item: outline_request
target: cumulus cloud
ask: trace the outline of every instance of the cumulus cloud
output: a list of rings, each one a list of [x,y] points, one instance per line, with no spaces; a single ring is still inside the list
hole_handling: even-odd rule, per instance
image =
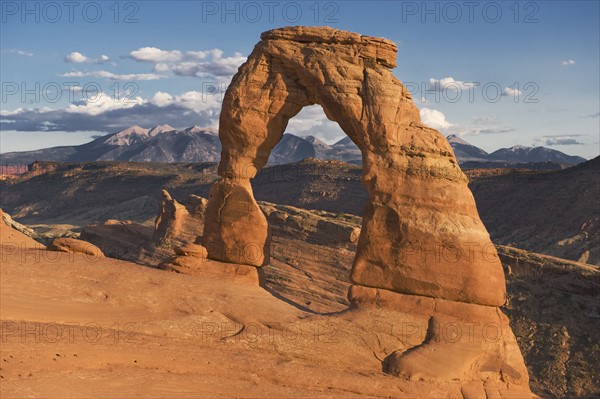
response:
[[[239,53],[235,53],[234,56],[222,58],[213,58],[212,60],[204,62],[195,62],[191,61],[179,63],[172,66],[171,69],[176,75],[180,76],[199,77],[199,76],[212,75],[219,77],[234,75],[241,64],[246,61],[246,58]]]
[[[154,47],[144,47],[137,50],[132,51],[129,56],[137,61],[154,63],[154,72],[165,72],[172,71],[176,76],[193,77],[197,77],[210,75],[218,77],[229,77],[234,74],[242,63],[246,61],[246,57],[239,53],[235,53],[229,57],[223,57],[223,51],[219,49],[214,49],[203,51],[191,51],[183,52],[179,50],[164,50]]]
[[[148,62],[173,62],[182,60],[182,55],[181,51],[177,50],[167,51],[154,47],[143,47],[136,50],[130,52],[130,57],[137,61]]]
[[[65,56],[64,61],[66,63],[90,63],[101,64],[109,61],[111,59],[106,55],[102,55],[96,59],[90,58],[81,53],[76,51],[69,54]]]
[[[325,115],[324,111],[320,105],[314,105],[305,107],[294,117],[289,122],[286,131],[288,133],[303,137],[304,136],[312,135],[317,137],[328,143],[333,143],[346,136],[343,131],[336,122],[330,121]]]
[[[537,145],[545,145],[549,146],[562,145],[584,145],[584,143],[579,141],[579,137],[584,137],[585,135],[576,134],[572,135],[548,135],[536,137],[533,142]]]
[[[447,121],[443,113],[437,110],[428,108],[421,108],[420,111],[420,115],[423,123],[428,126],[435,129],[442,130],[446,130],[455,125]]]
[[[64,61],[67,63],[81,63],[88,62],[89,58],[82,54],[78,52],[73,52],[65,56]]]
[[[159,64],[155,64],[154,68],[152,69],[156,72],[168,72],[171,68],[168,64],[164,63],[157,63]]]
[[[472,82],[467,82],[456,80],[452,77],[446,77],[441,79],[430,78],[427,86],[427,90],[432,91],[438,91],[451,90],[458,91],[467,90],[476,85]]]
[[[221,104],[221,98],[218,93],[214,95],[204,93],[197,91],[189,91],[179,95],[170,95],[172,94],[158,91],[150,100],[151,103],[161,108],[165,108],[174,105],[183,109],[189,110],[202,109],[220,110]]]
[[[150,99],[151,102],[159,107],[162,107],[167,106],[173,103],[174,99],[174,98],[171,94],[158,91],[160,92],[155,93],[151,100]]]
[[[62,74],[60,76],[69,78],[74,77],[90,77],[103,78],[111,80],[130,81],[139,81],[156,80],[167,77],[166,76],[152,73],[140,74],[117,74],[107,71],[102,70],[98,71],[85,72],[79,71],[74,71]]]
[[[509,87],[505,87],[502,92],[502,96],[513,97],[518,97],[522,95],[522,91],[519,90],[514,88]]]
[[[221,106],[221,93],[215,95],[203,93],[199,91],[189,91],[178,94],[159,91],[147,98],[122,96],[119,101],[108,95],[101,94],[95,98],[84,101],[76,101],[61,109],[38,108],[34,109],[19,108],[14,110],[0,112],[3,121],[10,121],[10,130],[21,131],[65,131],[69,132],[86,131],[94,131],[110,133],[134,124],[149,126],[167,123],[176,127],[180,127],[196,125],[217,128]],[[299,136],[314,135],[327,142],[332,143],[346,136],[337,123],[327,119],[320,105],[314,105],[305,108],[289,122],[286,132],[295,134]]]
[[[569,60],[565,60],[561,61],[561,65],[563,66],[567,66],[574,65],[576,62],[573,60],[571,59],[567,59]]]
[[[115,100],[114,98],[103,93],[101,93],[92,99],[74,102],[68,105],[64,110],[65,113],[76,114],[80,114],[92,116],[96,116],[114,110],[129,109],[134,107],[137,105],[142,105],[147,102],[147,101],[140,97],[131,98],[129,97],[119,100]]]
[[[138,96],[134,98],[121,96],[117,99],[102,93],[94,98],[70,103],[67,107],[59,109],[39,108],[4,110],[0,111],[1,120],[11,120],[11,130],[20,131],[63,131],[72,132],[83,131],[114,132],[127,126],[134,124],[149,126],[166,123],[178,127],[197,125],[204,126],[217,126],[220,109],[220,104],[218,96],[207,96],[194,90],[177,95],[161,92],[155,93],[149,100]]]

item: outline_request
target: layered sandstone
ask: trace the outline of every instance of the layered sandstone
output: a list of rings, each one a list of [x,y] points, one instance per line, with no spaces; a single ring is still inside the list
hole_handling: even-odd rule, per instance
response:
[[[448,143],[440,133],[421,124],[419,113],[408,91],[388,68],[395,66],[395,47],[392,42],[328,28],[294,27],[265,32],[248,59],[235,76],[225,95],[220,120],[220,138],[224,148],[218,173],[223,177],[211,189],[204,235],[210,258],[259,266],[268,263],[269,234],[266,218],[254,199],[249,181],[266,163],[270,152],[282,136],[288,121],[305,106],[316,103],[322,106],[328,118],[337,122],[362,151],[364,168],[363,179],[370,195],[352,275],[353,283],[399,292],[493,306],[502,305],[505,297],[504,278],[499,260],[485,228],[479,218],[471,192]]]
[[[499,380],[505,388],[514,383],[527,392],[528,375],[506,318],[497,308],[504,303],[506,291],[503,271],[495,249],[479,216],[465,176],[460,169],[449,144],[439,132],[423,125],[409,92],[389,69],[395,67],[396,48],[393,42],[329,28],[309,27],[289,27],[266,32],[233,79],[225,95],[220,116],[219,136],[223,146],[219,168],[220,180],[211,187],[204,228],[203,241],[210,259],[259,266],[269,263],[270,231],[266,216],[255,201],[250,182],[265,165],[272,149],[281,139],[289,120],[305,106],[319,103],[329,119],[336,122],[360,149],[363,157],[363,179],[369,194],[351,277],[354,285],[350,298],[355,305],[374,301],[377,307],[386,302],[389,308],[402,310],[397,300],[381,301],[382,297],[406,296],[439,304],[426,312],[432,324],[460,322],[464,325],[475,325],[480,321],[496,323],[502,333],[499,345],[490,347],[482,337],[482,329],[476,330],[478,338],[458,346],[439,341],[435,332],[430,330],[428,339],[409,352],[399,350],[388,358],[386,366],[389,372],[411,378],[470,381]],[[447,356],[446,364],[435,366],[438,355]]]
[[[104,255],[101,249],[95,245],[86,241],[78,239],[72,238],[63,238],[55,238],[48,246],[48,250],[54,251],[65,252],[70,252],[79,253],[92,256],[103,257]]]
[[[153,241],[157,246],[166,245],[166,246],[185,243],[192,243],[196,241],[197,237],[202,235],[204,213],[206,209],[207,199],[194,195],[190,195],[184,205],[179,203],[171,197],[170,193],[166,190],[162,190],[158,214],[155,220],[155,227]]]

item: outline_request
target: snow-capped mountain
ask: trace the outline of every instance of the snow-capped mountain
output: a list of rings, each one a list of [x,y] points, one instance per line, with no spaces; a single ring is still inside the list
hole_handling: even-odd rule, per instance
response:
[[[446,137],[454,151],[455,155],[460,162],[471,161],[483,161],[487,160],[488,153],[480,148],[473,145],[464,140],[456,135],[450,135]]]
[[[503,148],[493,152],[488,156],[489,160],[512,162],[552,162],[572,164],[578,164],[587,160],[578,156],[570,156],[559,151],[544,147],[529,147],[518,145],[508,148]]]
[[[38,161],[75,162],[110,161],[155,162],[217,162],[220,158],[221,146],[217,129],[194,126],[180,130],[168,125],[158,125],[148,129],[138,126],[133,126],[118,132],[100,137],[84,145],[47,148],[33,151],[5,153],[0,155],[0,163],[5,165],[28,164]],[[459,162],[467,167],[505,167],[512,164],[523,163],[534,163],[577,164],[583,162],[584,158],[567,155],[559,151],[543,147],[532,147],[516,146],[498,150],[490,154],[455,135],[446,137],[452,147]],[[312,157],[319,159],[333,159],[358,164],[362,162],[362,153],[349,137],[345,137],[330,146],[314,135],[301,137],[291,134],[284,134],[282,140],[275,146],[268,162],[276,164],[293,162]]]
[[[544,147],[531,147],[518,145],[508,148],[502,148],[491,153],[489,153],[469,143],[463,139],[455,135],[451,135],[446,137],[454,151],[455,155],[460,163],[471,162],[494,162],[507,164],[552,162],[559,164],[578,164],[587,160],[578,156],[571,156],[556,150]]]
[[[195,126],[182,130],[178,130],[168,125],[159,125],[148,129],[137,126],[133,126],[115,133],[100,137],[86,144],[75,146],[56,147],[32,151],[5,153],[0,156],[0,161],[4,164],[27,164],[38,161],[77,162],[108,161],[157,162],[217,162],[220,157],[221,145],[215,129]]]
[[[98,139],[98,141],[108,145],[121,146],[126,146],[130,145],[144,141],[148,138],[148,134],[149,130],[140,127],[135,125],[116,133],[112,135],[102,137]]]

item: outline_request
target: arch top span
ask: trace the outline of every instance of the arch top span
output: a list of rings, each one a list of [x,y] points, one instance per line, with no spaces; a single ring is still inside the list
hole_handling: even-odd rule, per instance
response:
[[[233,178],[252,178],[266,164],[270,152],[282,136],[289,120],[305,106],[315,104],[321,105],[328,119],[336,122],[364,153],[380,153],[393,152],[402,145],[402,138],[398,136],[401,125],[420,124],[419,111],[413,102],[410,93],[389,70],[396,65],[396,46],[392,41],[324,27],[288,27],[265,32],[248,59],[233,78],[224,98],[220,119],[220,137],[223,147],[220,169],[221,176]]]
[[[316,27],[294,26],[275,29],[261,33],[261,40],[265,41],[272,40],[285,40],[295,42],[302,44],[317,44],[322,45],[327,44],[352,46],[355,50],[359,52],[359,57],[377,62],[388,68],[395,68],[397,65],[396,59],[397,55],[397,45],[392,41],[382,38],[362,35],[357,33],[335,29],[328,27]]]

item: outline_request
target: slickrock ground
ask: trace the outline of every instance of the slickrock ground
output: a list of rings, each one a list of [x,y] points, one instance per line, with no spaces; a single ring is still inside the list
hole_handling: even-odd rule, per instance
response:
[[[461,392],[480,386],[461,388],[459,383],[433,384],[388,376],[381,371],[381,360],[392,350],[409,348],[425,338],[411,330],[403,333],[403,327],[423,325],[424,320],[400,313],[348,311],[330,317],[303,311],[255,285],[206,276],[202,278],[158,270],[122,261],[73,253],[50,252],[43,249],[13,248],[12,242],[34,244],[31,239],[3,224],[1,230],[2,254],[1,275],[2,352],[0,393],[5,397],[29,396],[46,397],[320,397],[462,397]],[[499,392],[487,386],[488,392]]]
[[[497,247],[506,271],[508,302],[502,309],[509,317],[530,373],[532,391],[545,397],[572,397],[587,398],[599,394],[600,381],[593,371],[600,366],[600,349],[595,331],[600,330],[600,302],[597,297],[600,275],[596,267],[518,250],[508,247]],[[276,297],[293,304],[291,308],[311,317],[343,312],[348,306],[347,294],[350,270],[355,251],[355,244],[349,241],[333,242],[324,232],[313,229],[321,219],[340,224],[338,231],[344,231],[347,226],[359,226],[360,218],[354,216],[313,211],[309,212],[293,207],[261,203],[262,208],[275,208],[286,222],[273,229],[272,263],[264,268],[266,285]],[[49,252],[46,275],[36,277],[35,291],[40,283],[46,284],[47,297],[68,295],[59,301],[81,303],[108,292],[103,288],[110,286],[120,279],[119,288],[110,292],[111,298],[99,302],[103,304],[111,303],[111,312],[128,315],[129,309],[118,310],[118,303],[129,304],[133,295],[143,303],[161,303],[183,301],[196,309],[204,306],[214,289],[205,285],[199,277],[195,282],[187,279],[194,277],[160,271],[108,258],[101,260],[78,255],[81,264],[73,269],[74,262],[67,256],[68,276],[65,281],[63,266],[57,268],[56,252]],[[94,360],[93,366],[98,372],[88,370],[86,376],[101,379],[108,384],[109,379],[116,378],[114,370],[126,368],[129,381],[169,375],[161,365],[152,373],[139,369],[137,363],[128,364],[141,357],[140,346],[121,345],[112,350],[107,342],[102,348],[116,355],[124,348],[129,348],[127,356],[117,361],[112,373],[107,370],[112,360],[102,354],[103,362]],[[137,231],[138,224],[113,221],[104,226],[91,226],[83,231],[95,231],[100,242],[104,242],[103,250],[109,255],[110,241],[101,238],[109,236],[115,239],[125,239],[127,232]],[[196,285],[202,296],[191,300],[173,299],[172,289],[188,293],[161,280],[182,279],[189,285]],[[30,267],[21,266],[9,273],[4,264],[5,254],[14,251],[12,247],[2,249],[2,294],[7,285],[18,279],[25,283],[23,275],[18,274],[18,270],[25,271],[27,276],[31,276]],[[97,277],[98,269],[95,265],[111,264],[110,269],[103,266],[100,270],[111,270],[122,277],[113,276],[104,283],[104,275]],[[130,236],[146,242],[152,241],[153,227],[141,226],[143,234]],[[157,343],[144,345],[146,359],[152,357],[152,348],[161,349]],[[76,287],[60,294],[66,283],[62,283],[55,289],[51,285],[63,280]],[[172,333],[179,324],[163,320],[159,322]],[[59,363],[65,372],[72,372],[77,369],[73,363]],[[318,393],[324,395],[328,391],[304,393],[290,390],[295,396],[305,397]],[[331,396],[348,397],[352,392],[331,390]],[[185,378],[173,376],[173,383],[160,389],[175,389],[175,379],[182,383]],[[207,344],[205,356],[216,356],[221,350],[209,349]],[[40,370],[47,366],[59,366],[49,357]],[[161,258],[145,258],[147,264],[158,264]],[[99,346],[91,343],[82,349],[99,351]],[[296,215],[302,215],[302,223],[295,225],[291,223]],[[1,320],[5,320],[4,305],[6,296],[2,296]],[[164,315],[166,319],[178,319],[182,310],[177,310],[174,316]],[[50,316],[45,322],[66,320],[62,317]],[[252,349],[257,347],[248,344],[246,355],[254,357]],[[15,234],[2,227],[2,242],[6,243],[4,232],[10,232],[14,240]],[[195,340],[192,347],[184,349],[198,354]],[[240,284],[234,284],[235,290],[242,295],[249,294],[238,288]],[[32,245],[40,245],[26,237],[18,236]],[[158,383],[150,386],[146,380],[147,389],[159,389]],[[91,357],[87,357],[77,365],[93,361]],[[169,287],[164,295],[158,293],[164,286]],[[23,345],[10,353],[22,350],[28,354]],[[227,348],[219,339],[217,348]],[[142,390],[142,382],[135,382],[137,389]],[[72,347],[61,341],[65,351]],[[12,296],[17,289],[7,291],[7,296]],[[233,352],[222,354],[222,361]],[[23,297],[21,293],[13,302],[20,301]],[[271,310],[274,304],[262,304]],[[287,360],[299,360],[288,354]],[[377,344],[369,341],[372,348],[378,348]],[[184,357],[182,348],[177,359]],[[35,261],[36,257],[29,255],[27,259]],[[193,373],[207,372],[197,368]],[[167,256],[172,252],[166,251],[160,256]],[[19,258],[19,255],[10,255],[10,259]],[[162,346],[174,344],[161,341]],[[191,371],[180,365],[179,370]],[[139,279],[153,283],[138,283]],[[109,328],[105,334],[115,334]],[[387,381],[387,376],[382,374],[383,382]],[[192,334],[188,328],[184,334]],[[95,335],[90,328],[89,335]],[[308,362],[304,354],[301,358]],[[134,254],[125,252],[125,256]]]

